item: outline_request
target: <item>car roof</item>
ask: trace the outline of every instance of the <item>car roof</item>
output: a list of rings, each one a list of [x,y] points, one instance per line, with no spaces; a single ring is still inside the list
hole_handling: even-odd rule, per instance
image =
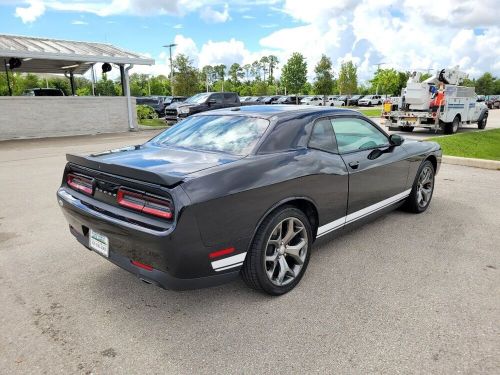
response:
[[[228,115],[235,116],[233,115],[256,117],[267,119],[274,117],[288,117],[291,115],[319,115],[317,116],[326,115],[348,114],[359,115],[359,112],[351,109],[343,109],[335,107],[319,107],[295,105],[281,105],[277,104],[275,105],[254,105],[221,109],[204,112],[195,115],[193,116],[206,115]]]

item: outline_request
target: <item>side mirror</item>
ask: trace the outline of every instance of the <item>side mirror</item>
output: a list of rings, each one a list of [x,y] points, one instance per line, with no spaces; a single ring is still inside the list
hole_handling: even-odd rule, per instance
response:
[[[390,134],[389,140],[390,144],[394,146],[399,146],[404,142],[404,138],[397,134],[392,134],[391,136]]]
[[[217,103],[215,99],[209,99],[207,103],[210,105],[212,104],[216,104]]]

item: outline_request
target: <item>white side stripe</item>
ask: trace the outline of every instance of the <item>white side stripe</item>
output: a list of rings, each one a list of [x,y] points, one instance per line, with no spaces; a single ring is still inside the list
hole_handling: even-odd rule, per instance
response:
[[[384,208],[403,199],[409,195],[411,191],[411,188],[401,193],[389,198],[377,203],[355,212],[350,214],[346,216],[346,224],[351,222],[359,219]]]
[[[225,267],[219,268],[215,270],[217,272],[232,268],[233,268],[243,265],[243,262],[239,263]]]
[[[320,237],[326,234],[342,227],[357,220],[367,216],[393,204],[407,197],[411,193],[411,189],[408,190],[389,198],[360,210],[343,217],[332,222],[324,225],[318,228],[317,237]]]
[[[335,230],[343,226],[344,226],[346,217],[345,216],[341,218],[329,223],[322,226],[318,228],[318,237],[325,234]]]
[[[219,271],[221,270],[230,268],[235,267],[242,264],[245,259],[246,255],[246,251],[245,253],[241,253],[233,256],[228,257],[215,261],[211,262],[211,264],[214,270]]]

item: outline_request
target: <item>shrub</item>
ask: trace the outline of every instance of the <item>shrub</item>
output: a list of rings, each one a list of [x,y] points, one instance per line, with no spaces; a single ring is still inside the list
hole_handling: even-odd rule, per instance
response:
[[[136,106],[137,110],[137,116],[138,120],[149,119],[155,119],[159,117],[153,108],[147,105],[138,105]]]

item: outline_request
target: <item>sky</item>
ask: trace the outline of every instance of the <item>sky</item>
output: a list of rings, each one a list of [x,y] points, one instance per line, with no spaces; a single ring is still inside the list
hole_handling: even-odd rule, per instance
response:
[[[0,33],[109,43],[156,59],[155,67],[134,67],[133,72],[169,75],[168,53],[163,44],[177,43],[174,54],[183,53],[188,55],[198,67],[210,64],[250,63],[265,55],[277,55],[282,66],[293,52],[301,52],[307,59],[309,80],[314,78],[314,67],[323,53],[331,58],[336,74],[343,61],[352,60],[357,64],[360,81],[368,80],[377,69],[376,64],[383,63],[381,67],[406,71],[448,68],[458,65],[472,78],[488,71],[500,77],[500,0],[357,0],[241,0],[229,1],[207,0],[15,0],[0,0]]]

